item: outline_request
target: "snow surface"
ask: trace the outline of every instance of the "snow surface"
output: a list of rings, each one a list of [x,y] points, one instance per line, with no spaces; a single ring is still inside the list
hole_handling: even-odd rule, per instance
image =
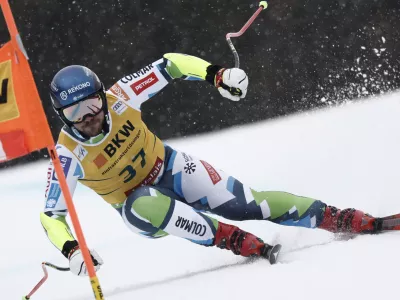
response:
[[[130,232],[116,212],[86,187],[79,185],[74,198],[89,247],[96,249],[106,262],[98,274],[106,299],[124,300],[157,299],[241,299],[375,299],[395,296],[398,292],[398,271],[400,264],[400,233],[389,233],[377,236],[362,236],[346,241],[334,241],[331,233],[319,230],[280,226],[264,221],[240,221],[241,227],[258,235],[268,242],[280,242],[284,246],[279,264],[272,266],[266,261],[249,262],[244,258],[235,256],[229,251],[205,247],[174,237],[150,240]],[[167,141],[170,145],[202,158],[258,189],[271,190],[282,190],[319,199],[342,208],[356,207],[378,216],[400,212],[400,201],[398,197],[400,165],[400,94],[392,94],[380,98],[294,116],[223,131],[216,134]],[[38,218],[43,205],[47,164],[40,162],[0,172],[2,207],[0,218],[1,238],[0,273],[0,299],[19,299],[30,291],[42,276],[41,261],[47,261],[66,266],[68,262],[47,239]],[[32,298],[44,300],[93,299],[89,279],[49,269],[49,279]]]

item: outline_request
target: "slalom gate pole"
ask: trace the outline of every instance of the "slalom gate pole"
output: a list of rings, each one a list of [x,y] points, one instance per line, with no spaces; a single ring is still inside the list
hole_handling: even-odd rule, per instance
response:
[[[69,210],[70,216],[84,260],[86,266],[88,271],[94,295],[96,300],[103,300],[103,294],[94,268],[92,259],[85,240],[78,217],[66,180],[59,158],[55,149],[55,144],[47,121],[46,124],[42,129],[42,133],[44,142],[41,148],[47,147],[64,197],[66,202],[67,209]],[[19,55],[21,54],[25,55],[27,60],[27,56],[23,49],[22,42],[19,35],[11,9],[8,0],[0,0],[0,6],[4,16],[11,39],[14,55],[13,59],[16,61],[17,65],[22,65],[25,58]],[[45,276],[34,289],[34,293],[43,283],[47,278],[47,273],[44,268]],[[28,63],[27,70],[29,77],[33,77]],[[37,116],[46,119],[43,109],[41,106],[42,115]],[[34,93],[39,97],[36,85],[35,86]]]
[[[72,199],[60,161],[56,151],[54,145],[47,147],[51,158],[53,162],[58,179],[65,199],[70,216],[77,238],[84,260],[86,266],[88,271],[94,295],[96,300],[102,300],[104,299],[101,287],[94,268],[92,259],[85,240],[78,217],[75,207],[73,203]]]
[[[259,7],[257,10],[241,29],[241,30],[235,33],[229,33],[226,35],[226,39],[229,46],[234,56],[235,62],[235,68],[239,68],[240,65],[239,58],[238,54],[230,38],[233,37],[238,37],[242,35],[250,26],[262,10],[267,9],[268,5],[267,1],[262,1],[259,3]]]

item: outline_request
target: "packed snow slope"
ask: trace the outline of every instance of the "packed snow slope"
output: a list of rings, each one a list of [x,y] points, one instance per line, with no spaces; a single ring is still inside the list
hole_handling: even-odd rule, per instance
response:
[[[106,299],[124,300],[157,299],[189,299],[193,300],[216,299],[315,299],[379,299],[398,297],[398,270],[400,266],[400,231],[376,236],[360,236],[347,241],[335,240],[332,234],[324,231],[281,226],[265,221],[246,221],[239,223],[243,228],[258,235],[268,242],[279,242],[284,246],[279,264],[272,266],[266,261],[249,262],[225,250],[204,247],[172,236],[155,240],[146,239],[129,231],[116,212],[98,196],[79,184],[74,199],[89,246],[96,249],[106,262],[98,274]],[[167,141],[172,146],[204,159],[259,190],[280,190],[316,198],[341,208],[356,207],[377,216],[400,212],[399,182],[400,176],[400,94],[392,94],[376,99],[236,128],[213,134]],[[47,239],[39,221],[39,216],[43,203],[47,164],[41,162],[0,172],[1,190],[1,212],[0,299],[20,299],[42,278],[41,261],[48,261],[65,266],[68,262]],[[88,279],[50,269],[48,280],[32,298],[40,300],[93,299]]]

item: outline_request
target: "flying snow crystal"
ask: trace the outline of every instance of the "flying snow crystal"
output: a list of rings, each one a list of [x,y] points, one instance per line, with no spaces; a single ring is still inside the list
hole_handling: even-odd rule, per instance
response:
[[[320,101],[322,102],[326,102],[326,98],[324,97],[322,97]]]
[[[382,42],[385,43],[386,41],[385,37],[382,37]]]
[[[359,57],[356,59],[357,63],[358,65],[360,61],[360,57]]]
[[[361,46],[361,49],[365,50],[367,48],[365,46]]]

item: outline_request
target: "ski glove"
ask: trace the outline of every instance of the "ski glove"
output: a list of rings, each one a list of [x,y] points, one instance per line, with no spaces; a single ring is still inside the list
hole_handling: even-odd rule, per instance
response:
[[[246,96],[247,92],[248,84],[248,77],[246,73],[242,70],[238,68],[232,68],[228,69],[215,65],[210,65],[207,69],[207,73],[206,80],[214,85],[218,90],[222,96],[229,99],[234,101],[238,101]]]
[[[79,247],[74,247],[69,254],[69,261],[70,271],[74,274],[80,276],[88,276],[88,271],[85,263],[84,262],[83,256]],[[92,250],[90,250],[90,252],[94,267],[96,272],[100,269],[100,266],[104,263],[102,259],[97,253],[96,251]]]

